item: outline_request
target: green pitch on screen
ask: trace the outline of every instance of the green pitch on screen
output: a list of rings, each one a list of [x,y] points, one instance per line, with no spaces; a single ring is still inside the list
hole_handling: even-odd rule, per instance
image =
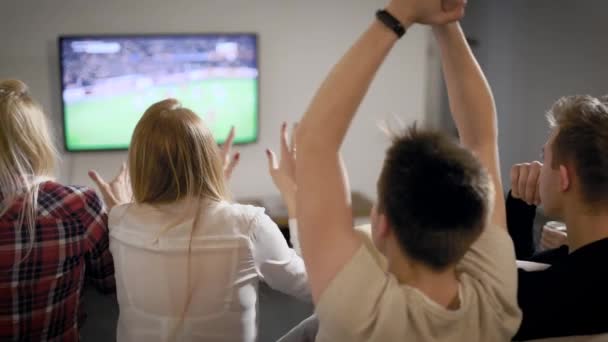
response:
[[[212,132],[218,143],[222,143],[227,135],[231,126],[234,125],[236,129],[235,143],[248,143],[256,140],[258,128],[257,79],[216,79],[199,81],[183,85],[158,86],[139,92],[133,92],[110,96],[91,96],[65,104],[66,148],[71,151],[118,149],[128,148],[132,133],[136,124],[148,106],[160,100],[170,97],[178,99],[185,107],[189,108],[202,117]]]

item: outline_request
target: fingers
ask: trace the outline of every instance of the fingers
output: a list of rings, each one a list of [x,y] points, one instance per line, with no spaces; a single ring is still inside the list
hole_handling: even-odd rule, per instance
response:
[[[519,197],[520,198],[526,202],[525,195],[527,182],[529,170],[528,165],[524,164],[522,164],[522,166],[519,171],[519,177],[517,181],[517,185]]]
[[[283,122],[281,126],[281,138],[280,140],[281,150],[282,158],[290,153],[290,149],[288,144],[288,140],[287,123]]]
[[[235,127],[233,126],[231,126],[231,128],[229,132],[228,136],[225,142],[225,145],[227,145],[231,147],[233,143],[235,136]]]
[[[270,149],[266,149],[266,153],[268,162],[268,167],[271,174],[276,170],[278,169],[278,164],[276,156],[274,152]]]
[[[102,190],[106,188],[108,184],[103,179],[98,173],[98,172],[94,170],[90,170],[88,173],[88,174],[90,178],[97,186],[100,190]]]
[[[97,186],[106,205],[111,208],[115,205],[115,201],[111,190],[109,185],[103,179],[95,170],[90,170],[88,173],[89,176]]]
[[[225,167],[224,172],[225,177],[227,180],[231,176],[233,171],[239,162],[240,158],[240,153],[236,152],[232,157],[228,163]]]
[[[519,175],[519,171],[521,166],[521,164],[517,164],[512,166],[510,175],[511,181],[511,193],[514,198],[520,198],[518,184]]]
[[[132,187],[129,170],[127,167],[125,167],[125,173],[123,174],[125,183],[126,183],[129,189],[132,189]],[[126,162],[125,165],[126,166]]]
[[[528,204],[536,204],[536,200],[538,191],[538,183],[540,172],[540,168],[535,165],[536,164],[531,164],[529,169],[528,178],[526,182],[526,185],[524,198]]]
[[[544,234],[543,235],[541,238],[540,244],[541,250],[543,250],[554,249],[553,245],[549,242]]]
[[[541,201],[539,190],[539,183],[542,164],[537,161],[533,161],[535,162],[518,164],[514,165],[511,170],[511,181],[512,197],[520,199],[531,205],[539,205]]]
[[[565,232],[561,232],[550,228],[544,227],[542,232],[540,244],[543,249],[554,249],[567,244],[567,235]]]
[[[535,189],[536,189],[534,198],[532,199],[537,206],[540,205],[542,200],[540,194],[540,180],[543,164],[538,161],[533,161],[532,165],[535,170]]]
[[[297,134],[298,122],[297,122],[295,123],[294,123],[291,134],[290,149],[291,153],[295,152],[297,143],[296,138]]]
[[[229,157],[230,151],[231,151],[235,136],[235,127],[231,125],[231,128],[227,137],[223,145],[222,146],[222,153],[225,158]]]
[[[127,178],[128,172],[126,161],[121,164],[121,167],[118,173],[115,177],[114,180],[120,180],[126,182]]]
[[[465,13],[466,1],[460,0],[443,0],[441,4],[442,6],[442,12],[438,13],[431,19],[434,24],[445,24],[457,21],[463,18]]]
[[[461,5],[455,8],[445,12],[441,13],[440,17],[443,17],[439,20],[444,23],[450,23],[456,21],[457,21],[463,18],[465,13],[465,7]]]

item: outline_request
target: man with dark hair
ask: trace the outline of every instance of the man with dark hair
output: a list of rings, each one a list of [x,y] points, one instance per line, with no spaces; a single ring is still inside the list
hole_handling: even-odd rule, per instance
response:
[[[542,165],[538,162],[514,165],[511,174],[512,184],[522,184],[512,190],[513,197],[522,199],[529,204],[542,204],[546,216],[565,222],[568,232],[568,246],[551,252],[543,261],[552,265],[548,269],[536,272],[519,271],[519,303],[523,312],[523,321],[516,338],[521,340],[545,337],[599,334],[608,332],[608,318],[599,312],[608,306],[608,296],[606,289],[608,282],[608,270],[604,265],[608,257],[608,107],[607,101],[588,96],[570,96],[559,99],[548,113],[548,117],[552,132],[543,149],[544,155]]]
[[[414,126],[401,135],[393,137],[392,145],[387,152],[378,184],[378,212],[384,215],[393,227],[395,235],[403,250],[409,257],[421,261],[431,268],[440,271],[458,262],[465,254],[471,245],[479,236],[485,227],[493,193],[490,180],[480,163],[469,151],[454,143],[451,138],[436,132],[420,131]],[[382,240],[378,239],[377,244],[382,251]],[[441,208],[441,215],[436,214]]]
[[[458,24],[453,22],[463,15],[465,1],[415,0],[392,0],[386,10],[377,12],[377,18],[332,70],[318,91],[298,127],[297,192],[297,212],[301,245],[319,321],[318,341],[505,341],[512,337],[519,326],[521,314],[516,302],[516,270],[513,245],[505,229],[505,207],[498,164],[496,114],[492,94]],[[433,31],[440,48],[451,108],[461,139],[459,144],[442,135],[413,128],[395,137],[387,153],[378,184],[378,204],[372,212],[372,236],[375,245],[388,261],[387,269],[382,268],[363,239],[354,231],[347,177],[338,151],[353,117],[376,73],[398,38],[415,22],[434,25]]]

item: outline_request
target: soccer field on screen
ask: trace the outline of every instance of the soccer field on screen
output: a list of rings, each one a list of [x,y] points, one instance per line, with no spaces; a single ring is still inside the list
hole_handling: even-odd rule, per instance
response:
[[[171,97],[178,99],[184,107],[190,108],[203,119],[212,132],[217,142],[222,144],[232,125],[236,127],[235,143],[248,143],[257,140],[258,124],[257,79],[213,79],[192,82],[186,85],[175,85],[157,86],[140,91],[108,96],[98,96],[90,95],[82,99],[65,103],[65,116],[66,146],[69,151],[90,150],[127,149],[129,144],[134,127],[148,106],[160,100]]]

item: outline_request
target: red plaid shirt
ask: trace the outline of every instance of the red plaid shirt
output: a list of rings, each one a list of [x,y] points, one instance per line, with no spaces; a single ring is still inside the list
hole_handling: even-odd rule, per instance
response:
[[[38,200],[38,215],[36,223],[35,242],[31,246],[27,226],[16,227],[22,207],[22,200],[15,201],[10,208],[0,219],[0,341],[79,341],[79,324],[83,317],[81,310],[82,300],[81,295],[85,278],[93,283],[102,293],[114,292],[115,286],[113,261],[109,249],[109,235],[107,225],[107,215],[99,198],[94,191],[81,187],[65,186],[52,182],[41,183]],[[30,246],[31,251],[28,257],[21,261]]]

